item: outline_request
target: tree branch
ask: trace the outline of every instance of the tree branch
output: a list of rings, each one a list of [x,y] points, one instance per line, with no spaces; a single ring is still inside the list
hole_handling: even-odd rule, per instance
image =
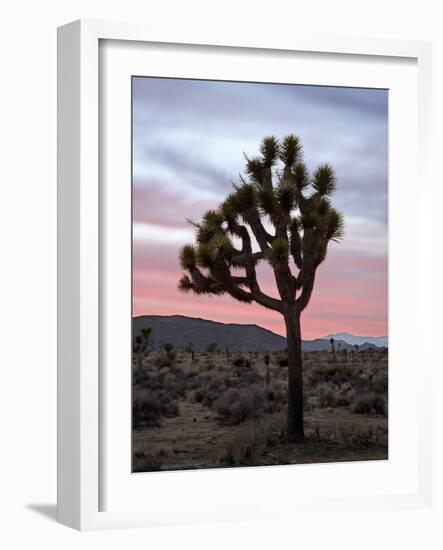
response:
[[[274,237],[267,232],[262,223],[258,210],[255,208],[250,208],[245,214],[245,218],[251,229],[259,245],[262,252],[265,253],[269,250],[269,246],[273,241]]]
[[[252,290],[251,289],[251,294],[254,301],[263,306],[269,309],[283,313],[283,306],[281,300],[276,299],[262,292],[258,286]]]
[[[304,280],[303,284],[302,291],[299,297],[296,301],[296,305],[300,313],[306,308],[309,303],[312,293],[314,285],[316,272],[315,270],[309,274],[304,276]]]
[[[194,287],[194,291],[202,293],[207,293],[220,294],[223,290],[221,285],[215,280],[211,278],[204,275],[198,267],[194,267],[189,270]]]
[[[258,261],[265,258],[264,252],[259,252],[255,253],[242,253],[235,255],[231,258],[231,263],[236,266],[245,267],[249,264],[255,265]]]
[[[290,232],[290,249],[291,255],[297,267],[301,270],[303,266],[302,251],[302,241],[296,222],[293,222]]]

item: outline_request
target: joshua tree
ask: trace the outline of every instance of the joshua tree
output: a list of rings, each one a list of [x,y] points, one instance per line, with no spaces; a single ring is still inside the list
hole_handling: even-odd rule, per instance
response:
[[[330,338],[331,350],[331,351],[333,355],[333,362],[336,362],[336,355],[335,346],[335,342],[334,338]]]
[[[195,356],[194,347],[193,349],[193,345],[190,341],[190,343],[188,343],[184,351],[192,355],[191,356],[192,361],[194,361]]]
[[[266,386],[269,386],[270,384],[270,357],[269,353],[266,353],[264,357],[265,366],[266,366],[265,380]]]
[[[288,352],[288,404],[287,431],[288,439],[295,441],[304,439],[303,418],[303,391],[300,317],[310,300],[318,267],[325,259],[329,242],[342,240],[344,226],[342,214],[333,208],[328,197],[334,193],[336,180],[332,166],[323,164],[311,175],[302,160],[302,147],[298,137],[289,134],[281,142],[274,137],[263,138],[259,157],[246,159],[246,179],[242,176],[232,192],[217,209],[208,211],[200,223],[190,222],[196,227],[196,244],[184,246],[180,254],[181,267],[189,273],[182,276],[178,286],[179,290],[197,294],[228,295],[244,303],[254,302],[283,315],[286,329]],[[273,271],[279,298],[273,297],[263,292],[257,279],[256,265],[261,261],[268,261]]]
[[[218,349],[218,347],[216,343],[214,342],[212,343],[211,343],[207,346],[207,350],[205,350],[209,353],[216,353]]]
[[[174,348],[172,343],[167,342],[163,344],[163,347],[166,353],[169,355],[172,353]]]
[[[133,357],[135,358],[137,366],[140,367],[142,366],[144,356],[148,349],[149,341],[152,331],[151,327],[146,327],[141,329],[140,333],[133,337],[132,347]]]

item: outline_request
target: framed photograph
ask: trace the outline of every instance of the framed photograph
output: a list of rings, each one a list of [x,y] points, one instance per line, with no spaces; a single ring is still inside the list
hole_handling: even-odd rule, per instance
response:
[[[58,29],[59,328],[58,387],[58,521],[80,530],[244,519],[281,518],[328,509],[367,511],[431,507],[431,348],[423,349],[430,303],[425,297],[432,246],[424,237],[429,226],[430,73],[431,55],[429,43],[301,36],[287,41],[229,39],[162,35],[142,26],[81,20]]]

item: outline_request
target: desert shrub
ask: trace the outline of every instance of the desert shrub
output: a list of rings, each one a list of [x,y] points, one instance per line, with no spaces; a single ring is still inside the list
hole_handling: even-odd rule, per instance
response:
[[[205,383],[200,384],[196,389],[195,396],[195,402],[201,402],[204,406],[211,407],[215,401],[219,398],[221,394],[225,391],[226,387],[223,379],[217,378],[212,379],[208,379]]]
[[[134,453],[133,462],[133,472],[139,472],[160,471],[162,463],[159,457],[150,454],[148,455],[143,452],[138,452]]]
[[[320,407],[333,407],[337,406],[337,396],[335,392],[329,387],[323,384],[319,392],[318,399],[318,403]]]
[[[387,369],[379,372],[373,376],[369,383],[369,388],[371,393],[378,394],[387,394],[388,390],[388,374]]]
[[[378,415],[386,415],[387,409],[385,398],[383,396],[375,394],[367,394],[356,398],[353,404],[352,411],[357,414]]]
[[[168,372],[164,375],[162,379],[165,391],[166,389],[169,393],[172,398],[183,397],[185,393],[188,388],[188,382],[187,375],[180,368],[176,367],[171,367]]]
[[[156,366],[160,369],[165,368],[169,368],[173,366],[175,360],[175,356],[172,355],[167,353],[162,353],[157,357],[156,362]]]
[[[199,372],[198,373],[198,369],[192,368],[185,371],[185,375],[189,378],[192,378],[198,376]]]
[[[149,372],[147,368],[142,366],[133,366],[132,375],[132,383],[135,385],[147,385],[150,381],[150,377]]]
[[[378,427],[374,429],[370,427],[366,429],[357,429],[353,426],[347,426],[345,425],[340,427],[337,434],[337,438],[342,445],[354,448],[359,446],[362,447],[370,447],[372,446],[387,447],[387,431],[383,430]]]
[[[201,402],[204,406],[209,407],[211,407],[215,401],[219,398],[220,394],[220,393],[214,390],[210,390],[206,388],[203,393],[203,396]]]
[[[207,385],[207,390],[211,392],[217,392],[221,390],[222,387],[224,390],[224,380],[219,378],[215,378],[211,380],[210,380]]]
[[[303,409],[305,413],[310,412],[314,410],[314,404],[312,398],[311,398],[306,395],[304,395],[303,398]]]
[[[159,426],[162,417],[178,416],[179,412],[178,403],[164,390],[160,390],[155,392],[150,390],[140,390],[133,393],[133,428]]]
[[[284,415],[274,415],[263,418],[259,422],[258,427],[260,431],[263,435],[268,446],[275,444],[279,440],[285,436],[286,424],[286,419]]]
[[[243,367],[245,363],[245,359],[244,357],[240,355],[241,356],[236,357],[232,362],[234,366],[239,367]]]
[[[176,392],[171,392],[165,388],[155,393],[155,397],[160,405],[161,413],[162,416],[178,416],[178,407],[175,400],[176,396]]]
[[[339,407],[348,406],[351,404],[351,400],[352,394],[348,392],[345,385],[345,391],[339,390],[337,386],[326,383],[322,383],[317,386],[315,394],[317,399],[317,404],[321,407]]]
[[[272,413],[279,409],[287,400],[287,393],[282,391],[279,386],[266,386],[264,390],[265,398],[264,411],[267,413]]]
[[[225,464],[234,465],[252,465],[257,464],[258,461],[263,455],[266,450],[266,446],[257,428],[247,427],[238,432],[228,441],[224,444],[224,451],[221,457],[221,462]]]
[[[339,385],[349,382],[355,382],[358,375],[354,369],[346,364],[335,364],[331,365],[324,365],[318,366],[312,369],[309,374],[309,380],[311,384],[318,384],[322,382],[328,382]]]
[[[245,369],[240,370],[238,374],[239,381],[238,382],[241,386],[246,387],[254,385],[262,385],[262,379],[258,372],[254,369]]]
[[[206,351],[209,353],[214,353],[218,351],[218,347],[216,343],[215,342],[208,344]]]
[[[175,416],[179,416],[179,407],[177,401],[172,400],[165,404],[164,406],[165,416],[171,417]]]
[[[143,391],[133,396],[133,405],[132,409],[133,423],[134,428],[145,426],[158,426],[160,423],[160,419],[162,415],[162,407],[159,401],[153,393],[148,391]]]
[[[200,403],[202,402],[203,398],[203,393],[201,391],[197,390],[196,390],[194,394],[194,398],[195,402]]]
[[[174,347],[172,343],[167,342],[163,344],[163,347],[166,353],[169,354],[173,352]]]
[[[268,448],[278,442],[280,438],[284,436],[284,421],[282,417],[278,416],[265,419],[257,424],[249,424],[236,431],[232,438],[225,443],[223,452],[221,458],[221,462],[228,465],[258,465],[260,460],[266,452]]]
[[[175,375],[174,377],[174,374],[170,372],[166,373],[163,378],[163,383],[166,387],[169,391],[169,389],[174,389],[175,391],[177,384],[177,379]]]
[[[267,388],[266,391],[266,399],[271,402],[274,402],[276,399],[276,395],[275,391],[271,388]]]
[[[288,365],[288,358],[287,353],[285,353],[278,356],[277,356],[276,360],[277,364],[281,367],[287,367]]]
[[[254,385],[248,388],[242,389],[229,388],[213,405],[221,421],[230,424],[237,424],[251,418],[257,418],[262,414],[266,400],[266,393],[264,389],[256,385]]]

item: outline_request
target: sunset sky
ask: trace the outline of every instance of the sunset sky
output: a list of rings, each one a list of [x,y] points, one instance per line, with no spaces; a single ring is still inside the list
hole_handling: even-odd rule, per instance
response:
[[[327,259],[318,269],[314,294],[302,317],[302,334],[304,339],[322,337],[332,332],[347,331],[356,335],[373,336],[387,335],[388,185],[388,91],[381,90],[168,79],[133,77],[133,232],[134,314],[184,315],[234,323],[254,323],[283,335],[284,327],[282,316],[255,304],[240,303],[227,296],[197,296],[179,293],[176,288],[182,272],[178,260],[178,252],[182,245],[194,242],[194,231],[185,219],[199,220],[206,210],[215,208],[232,189],[244,167],[243,151],[249,156],[257,156],[260,140],[267,135],[282,137],[292,132],[301,138],[306,162],[311,170],[324,161],[334,165],[338,182],[333,204],[345,213],[346,233],[343,242],[330,245]],[[270,268],[264,265],[260,270],[262,289],[272,295],[277,294]]]

